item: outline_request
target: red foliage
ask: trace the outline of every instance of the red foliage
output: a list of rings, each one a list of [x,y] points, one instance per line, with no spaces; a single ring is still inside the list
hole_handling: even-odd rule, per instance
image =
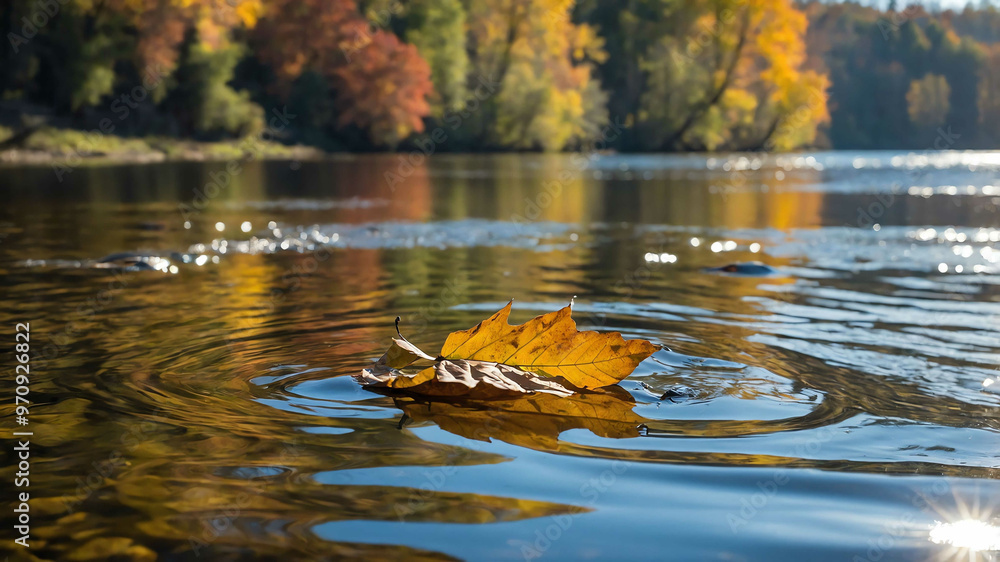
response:
[[[411,133],[424,131],[422,117],[429,114],[430,108],[427,99],[433,92],[429,65],[419,54],[413,45],[403,44],[391,33],[379,30],[372,35],[370,40],[350,57],[351,61],[335,69],[334,74],[337,78],[337,104],[341,111],[338,122],[341,126],[353,124],[367,130],[375,143],[394,145]]]
[[[285,89],[308,68],[326,75],[336,92],[336,106],[339,113],[338,126],[353,125],[367,131],[372,141],[380,145],[394,145],[411,133],[423,131],[422,118],[428,115],[430,110],[427,99],[433,92],[429,66],[412,45],[403,44],[390,32],[374,29],[360,14],[353,0],[275,0],[268,3],[268,12],[257,25],[258,56],[275,69]]]
[[[177,62],[178,48],[182,41],[189,23],[182,10],[167,2],[146,2],[146,9],[138,14],[136,24],[139,37],[136,52],[139,62],[143,69],[154,69],[158,72],[172,70]]]
[[[353,0],[272,0],[263,19],[257,25],[256,32],[259,58],[272,66],[282,80],[291,82],[310,66],[318,69],[328,67],[328,61],[341,54],[341,45],[347,41],[352,28],[363,22]]]

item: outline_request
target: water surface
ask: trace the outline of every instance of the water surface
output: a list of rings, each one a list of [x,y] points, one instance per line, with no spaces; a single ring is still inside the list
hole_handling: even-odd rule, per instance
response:
[[[224,162],[78,167],[60,183],[49,168],[0,168],[0,274],[4,289],[1,323],[32,322],[32,554],[40,559],[329,559],[338,557],[440,559],[996,560],[1000,546],[1000,395],[995,384],[1000,350],[1000,154],[996,153],[865,153],[752,156],[447,156],[407,163],[398,156],[340,157],[321,162],[249,163],[227,177]],[[514,299],[513,322],[562,307],[574,297],[574,316],[582,328],[615,331],[664,346],[616,388],[570,399],[541,396],[486,403],[429,403],[368,393],[349,377],[380,356],[394,334],[394,317],[409,340],[434,353],[451,331],[468,328]],[[754,260],[775,268],[768,276],[726,275],[705,269]],[[10,475],[15,459],[6,446],[0,460]]]

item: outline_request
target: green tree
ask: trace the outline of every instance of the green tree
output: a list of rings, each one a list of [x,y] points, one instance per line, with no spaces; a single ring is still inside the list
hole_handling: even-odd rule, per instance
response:
[[[419,53],[429,64],[435,91],[432,101],[432,115],[439,118],[447,111],[458,111],[465,103],[467,94],[466,83],[469,63],[466,51],[465,10],[459,0],[416,0],[407,6],[405,39],[416,47]]]
[[[980,125],[979,129],[982,142],[995,146],[1000,140],[1000,98],[997,94],[1000,90],[1000,43],[992,45],[988,50],[980,74],[978,102]]]
[[[944,76],[935,74],[927,74],[923,78],[912,81],[906,95],[907,109],[911,122],[916,126],[922,128],[937,128],[944,124],[949,112],[949,104],[950,88],[947,80]]]
[[[242,136],[256,133],[264,128],[264,113],[262,108],[251,100],[248,92],[235,90],[228,84],[233,78],[234,70],[240,58],[246,50],[245,46],[231,44],[218,49],[212,49],[203,42],[192,37],[181,59],[174,77],[175,86],[167,103],[173,109],[175,114],[185,116],[184,125],[192,131],[209,137],[228,136]]]

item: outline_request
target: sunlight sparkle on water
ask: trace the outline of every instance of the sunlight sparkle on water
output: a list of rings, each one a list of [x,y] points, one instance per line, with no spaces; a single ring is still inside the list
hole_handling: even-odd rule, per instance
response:
[[[929,540],[938,544],[946,544],[975,551],[1000,550],[1000,528],[975,519],[967,519],[951,523],[935,522],[934,526],[930,531]]]
[[[675,263],[677,260],[677,256],[672,254],[666,253],[659,254],[653,253],[646,253],[644,257],[645,261],[649,262],[658,263]]]

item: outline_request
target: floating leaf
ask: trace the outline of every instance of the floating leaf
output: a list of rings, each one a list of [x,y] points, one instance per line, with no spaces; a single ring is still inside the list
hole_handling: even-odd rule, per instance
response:
[[[494,398],[539,392],[568,397],[575,392],[556,379],[543,377],[502,364],[481,361],[443,360],[411,376],[377,364],[369,369],[364,369],[359,378],[366,386],[388,388],[429,396],[450,397],[469,396],[479,398]]]
[[[656,350],[656,346],[645,340],[624,340],[620,333],[579,332],[571,316],[571,306],[535,318],[521,325],[512,326],[507,322],[512,302],[491,317],[470,330],[452,333],[445,342],[441,355],[447,359],[471,359],[501,363],[547,376],[562,377],[574,386],[591,389],[615,384],[630,374],[639,364]]]
[[[624,340],[619,333],[579,332],[571,316],[571,306],[535,318],[521,325],[511,326],[507,321],[513,302],[472,329],[452,333],[446,340],[440,358],[433,358],[400,336],[378,361],[355,378],[367,386],[390,389],[431,396],[492,398],[539,392],[567,397],[578,389],[592,389],[613,385],[630,374],[638,364],[656,350],[656,346],[645,340]],[[413,375],[398,371],[420,359],[436,361],[435,365]]]
[[[377,362],[376,366],[382,365],[394,369],[398,369],[406,367],[419,359],[434,361],[435,359],[424,352],[404,338],[399,332],[398,326],[400,318],[396,317],[396,330],[399,338],[393,338],[393,343],[390,347]]]

